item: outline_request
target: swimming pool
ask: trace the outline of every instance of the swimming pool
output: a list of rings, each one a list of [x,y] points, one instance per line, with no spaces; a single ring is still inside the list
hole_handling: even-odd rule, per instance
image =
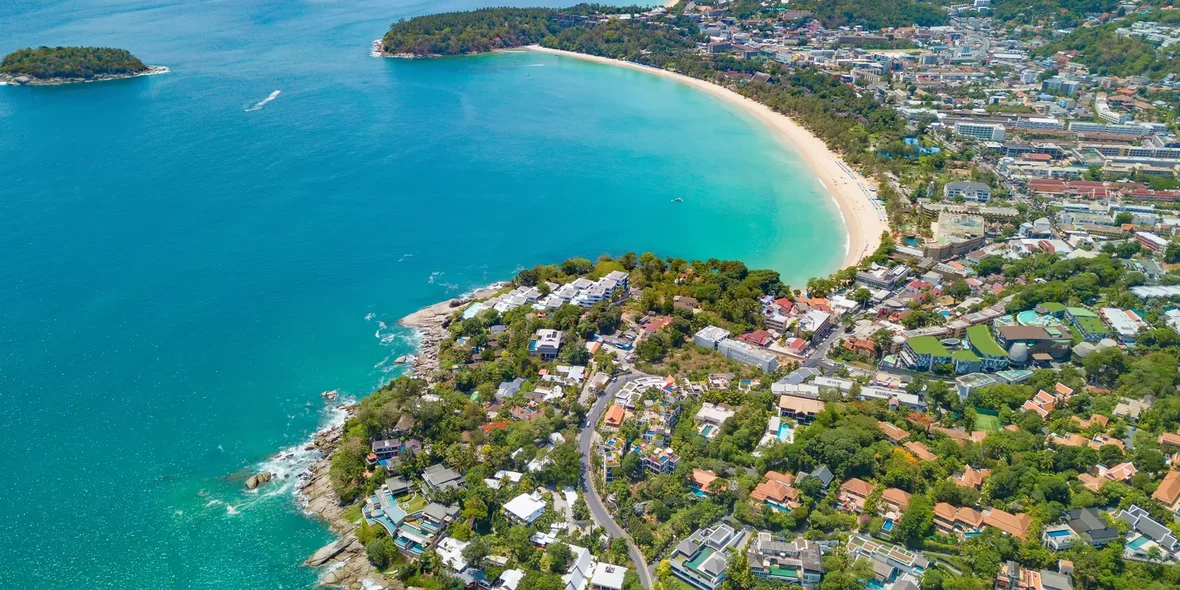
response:
[[[1068,530],[1056,530],[1052,531],[1048,531],[1046,534],[1051,537],[1067,537],[1071,535],[1071,532]]]
[[[882,528],[885,532],[891,532],[894,524],[894,519],[886,519]]]
[[[1151,540],[1147,537],[1142,535],[1131,541],[1127,543],[1128,547],[1134,549],[1138,549],[1149,542]]]
[[[711,424],[707,424],[701,429],[701,434],[707,438],[709,438],[711,434],[714,430],[715,426]]]
[[[792,437],[793,433],[793,429],[790,425],[786,424],[780,424],[778,429],[777,436],[779,440],[784,442],[789,441]]]

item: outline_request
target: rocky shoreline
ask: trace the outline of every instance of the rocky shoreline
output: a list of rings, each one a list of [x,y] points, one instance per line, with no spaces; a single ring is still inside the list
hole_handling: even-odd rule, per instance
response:
[[[331,457],[343,435],[343,425],[316,433],[308,448],[321,452],[323,456],[311,466],[297,490],[297,497],[306,512],[325,521],[337,539],[318,550],[303,562],[303,566],[323,569],[319,582],[322,586],[354,589],[383,587],[392,590],[400,590],[401,586],[395,581],[388,581],[372,567],[367,558],[364,547],[355,536],[355,525],[344,516],[345,509],[330,482],[329,473]],[[350,416],[355,409],[353,405],[347,410]]]
[[[164,66],[149,66],[145,71],[129,74],[107,75],[101,75],[90,78],[49,78],[43,79],[25,75],[0,74],[0,85],[23,86],[51,86],[108,81],[119,80],[167,73],[171,70]]]
[[[415,357],[411,374],[415,377],[434,385],[434,373],[439,370],[439,345],[448,335],[447,329],[450,323],[452,314],[460,307],[475,300],[490,297],[505,287],[507,283],[495,283],[458,298],[451,299],[426,307],[399,320],[400,325],[415,330],[419,338],[418,351]]]
[[[390,590],[404,590],[399,580],[386,578],[369,563],[364,547],[355,535],[356,525],[344,516],[345,509],[331,484],[329,474],[331,458],[343,435],[343,424],[316,433],[312,441],[304,450],[316,450],[322,455],[307,471],[297,489],[297,498],[307,513],[325,521],[337,539],[318,550],[302,564],[308,567],[322,568],[323,572],[319,581],[320,585],[353,590],[383,588]],[[412,371],[413,376],[431,382],[431,377],[439,368],[439,345],[448,334],[447,329],[452,314],[461,306],[474,300],[489,297],[504,288],[507,283],[495,283],[464,296],[447,300],[424,308],[400,320],[398,324],[416,330],[420,339]],[[356,405],[344,409],[350,417],[355,411]]]

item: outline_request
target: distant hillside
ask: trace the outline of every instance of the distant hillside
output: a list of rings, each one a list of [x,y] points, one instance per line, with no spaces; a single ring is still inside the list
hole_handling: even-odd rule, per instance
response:
[[[147,71],[149,67],[125,49],[86,47],[38,47],[18,50],[6,56],[0,64],[0,73],[15,76],[23,75],[39,79],[65,78],[74,79],[89,79],[105,76],[131,75]]]
[[[1069,34],[1042,47],[1037,51],[1037,55],[1044,57],[1050,56],[1059,51],[1075,51],[1079,54],[1074,60],[1087,66],[1091,72],[1098,75],[1123,77],[1137,75],[1144,75],[1154,79],[1160,79],[1168,74],[1180,72],[1180,60],[1161,49],[1157,45],[1135,36],[1119,36],[1115,30],[1121,26],[1128,26],[1127,20],[1104,25],[1078,28]]]

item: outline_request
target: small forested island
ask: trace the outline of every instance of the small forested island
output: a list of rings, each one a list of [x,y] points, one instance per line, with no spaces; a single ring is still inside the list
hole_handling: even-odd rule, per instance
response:
[[[15,85],[48,85],[119,79],[164,72],[168,69],[158,66],[148,66],[125,49],[97,47],[44,47],[24,48],[6,55],[0,65],[0,81]]]

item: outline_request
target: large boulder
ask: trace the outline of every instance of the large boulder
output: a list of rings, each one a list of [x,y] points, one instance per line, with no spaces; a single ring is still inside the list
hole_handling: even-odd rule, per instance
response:
[[[274,477],[269,471],[265,471],[252,476],[246,480],[245,485],[247,489],[252,490],[256,489],[259,486],[268,482]]]

